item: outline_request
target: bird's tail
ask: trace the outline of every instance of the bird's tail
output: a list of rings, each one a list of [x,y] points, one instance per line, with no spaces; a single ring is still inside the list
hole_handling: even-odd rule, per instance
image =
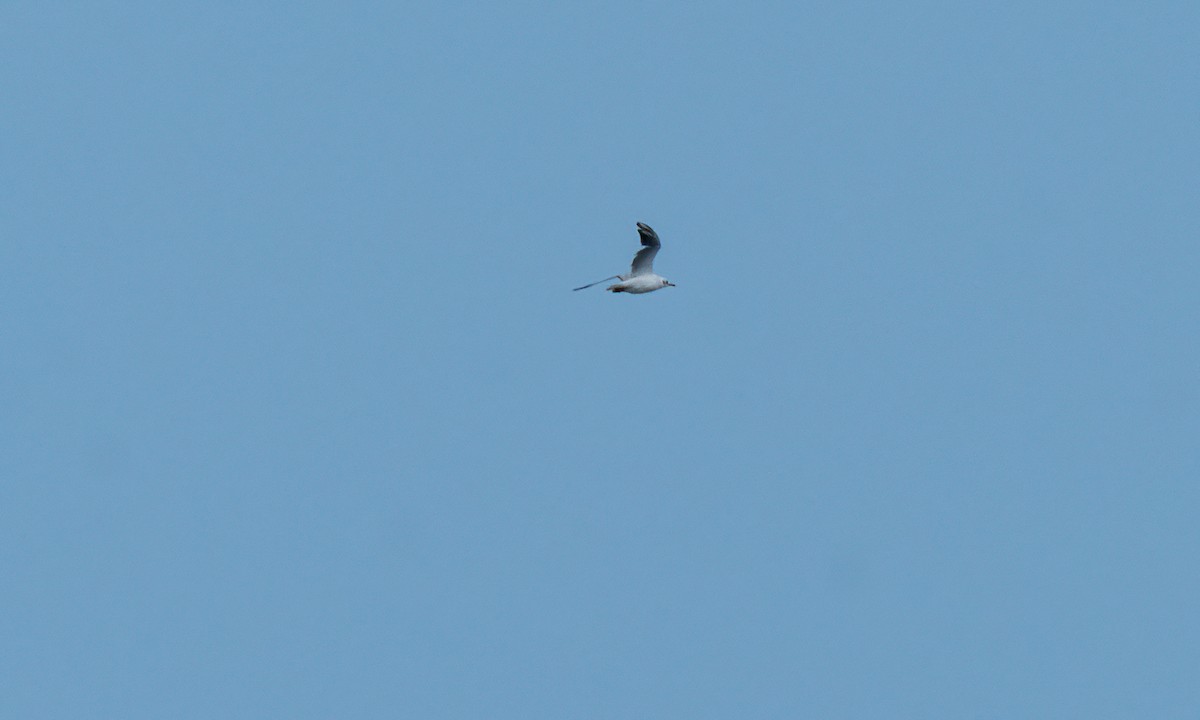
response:
[[[572,289],[575,291],[585,289],[606,281],[614,279],[620,279],[620,276],[610,276],[610,277],[579,287]]]

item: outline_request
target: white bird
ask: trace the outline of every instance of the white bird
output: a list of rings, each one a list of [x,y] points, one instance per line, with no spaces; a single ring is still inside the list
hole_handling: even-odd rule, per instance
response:
[[[574,289],[576,291],[588,288],[605,281],[615,279],[621,281],[606,288],[607,291],[640,294],[651,292],[669,286],[675,287],[673,283],[653,272],[653,261],[661,246],[661,242],[654,230],[644,223],[638,222],[637,226],[643,248],[635,256],[628,274],[609,277]]]

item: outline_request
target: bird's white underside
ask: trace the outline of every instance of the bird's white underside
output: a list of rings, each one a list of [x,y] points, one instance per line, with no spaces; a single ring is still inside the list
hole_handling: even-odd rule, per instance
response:
[[[621,281],[610,286],[606,289],[610,291],[637,294],[647,293],[660,289],[665,286],[663,277],[653,273],[648,273],[630,277],[623,277]]]

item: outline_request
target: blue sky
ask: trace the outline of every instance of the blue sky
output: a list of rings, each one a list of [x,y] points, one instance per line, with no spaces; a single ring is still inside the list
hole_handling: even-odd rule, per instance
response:
[[[1200,703],[1200,489],[1197,277],[1200,273],[1200,10],[1193,2],[439,3],[5,3],[0,10],[0,264],[0,400],[1,714],[21,718],[1193,718]],[[637,247],[635,220],[652,224],[664,241],[655,267],[679,286],[639,297],[569,289],[624,269]]]

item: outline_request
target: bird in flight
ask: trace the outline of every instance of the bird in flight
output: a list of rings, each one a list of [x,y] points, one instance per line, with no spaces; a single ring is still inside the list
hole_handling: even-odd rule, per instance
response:
[[[637,227],[640,237],[642,248],[635,256],[628,274],[609,277],[574,289],[576,291],[588,288],[608,280],[616,279],[620,281],[605,289],[612,292],[624,292],[634,294],[648,293],[669,286],[675,287],[674,283],[654,273],[652,263],[661,246],[661,242],[654,230],[644,223],[638,222]]]

